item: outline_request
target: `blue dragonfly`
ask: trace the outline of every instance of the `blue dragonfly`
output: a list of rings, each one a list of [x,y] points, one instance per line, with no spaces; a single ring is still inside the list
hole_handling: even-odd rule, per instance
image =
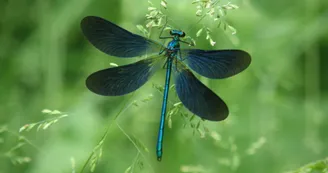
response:
[[[106,69],[98,71],[87,77],[86,84],[87,88],[94,93],[105,96],[121,96],[133,92],[146,83],[153,75],[158,70],[164,66],[166,67],[166,76],[164,88],[164,92],[156,150],[157,158],[160,162],[163,153],[162,149],[163,145],[164,127],[168,98],[170,80],[172,71],[174,72],[176,93],[183,104],[189,111],[203,119],[213,121],[221,121],[227,118],[229,113],[228,108],[224,101],[196,78],[190,69],[207,78],[218,79],[227,78],[239,73],[244,70],[250,65],[251,59],[250,55],[246,51],[230,49],[224,50],[180,49],[180,42],[190,44],[180,39],[185,36],[185,32],[178,30],[170,30],[170,36],[162,37],[163,27],[159,39],[172,39],[166,47],[161,44],[147,38],[132,33],[102,18],[93,16],[87,16],[81,22],[81,28],[84,35],[92,45],[101,51],[109,55],[124,58],[135,57],[145,55],[153,55],[131,64]]]

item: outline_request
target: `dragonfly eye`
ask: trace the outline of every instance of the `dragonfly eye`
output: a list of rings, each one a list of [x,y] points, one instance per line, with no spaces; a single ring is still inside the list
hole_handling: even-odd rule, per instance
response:
[[[185,32],[181,32],[183,33],[179,36],[181,37],[185,37]]]
[[[173,33],[171,29],[170,31],[170,35],[173,35]]]

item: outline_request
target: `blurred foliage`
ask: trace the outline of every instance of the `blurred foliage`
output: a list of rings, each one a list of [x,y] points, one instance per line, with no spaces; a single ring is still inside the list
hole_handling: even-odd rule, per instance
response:
[[[328,156],[328,106],[328,69],[328,0],[284,1],[239,0],[225,1],[151,0],[152,5],[145,0],[94,0],[0,0],[0,6],[0,157],[0,173],[15,172],[37,173],[80,172],[85,165],[84,173],[92,169],[96,172],[163,172],[210,173],[225,172],[250,173],[303,172],[327,172],[327,160],[320,160]],[[226,80],[209,80],[199,76],[202,81],[225,100],[230,109],[230,116],[223,122],[207,122],[193,116],[181,106],[172,89],[170,96],[170,102],[164,142],[164,154],[162,162],[156,161],[155,150],[162,97],[161,87],[164,83],[164,70],[156,74],[148,83],[133,94],[120,97],[102,97],[89,92],[85,86],[85,78],[93,72],[110,66],[128,64],[137,59],[120,59],[106,55],[94,48],[83,36],[80,29],[80,22],[83,17],[90,15],[100,16],[113,22],[132,32],[158,40],[159,28],[164,25],[148,27],[150,14],[154,9],[149,7],[155,8],[162,13],[155,23],[164,16],[168,17],[170,27],[184,30],[190,38],[197,43],[197,48],[206,49],[229,49],[236,48],[245,50],[252,55],[252,63],[245,72]],[[209,2],[215,2],[214,11],[205,4]],[[35,124],[32,128],[40,127],[38,131],[28,130],[31,124]],[[61,110],[60,114],[51,114],[51,110]],[[218,26],[218,21],[226,23],[226,28],[222,24]],[[48,114],[41,111],[49,107]]]
[[[291,171],[287,173],[305,173],[318,172],[327,173],[328,171],[328,158],[325,159],[317,161],[314,162],[306,165],[302,167],[295,171]]]

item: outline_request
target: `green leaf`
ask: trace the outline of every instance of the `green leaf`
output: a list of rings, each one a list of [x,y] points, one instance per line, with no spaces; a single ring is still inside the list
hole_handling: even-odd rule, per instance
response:
[[[151,11],[149,15],[154,18],[158,15],[159,12],[156,10],[152,11]]]
[[[172,84],[169,89],[173,89],[175,86],[175,84]]]
[[[96,167],[96,164],[92,164],[90,170],[90,172],[94,172]]]
[[[56,110],[55,110],[50,113],[54,115],[62,114],[60,111]]]
[[[52,124],[50,123],[45,123],[43,127],[43,130],[45,130]]]
[[[204,132],[200,129],[197,129],[198,132],[200,136],[200,138],[205,138],[206,137]]]
[[[149,5],[154,6],[152,2],[150,1],[148,1]]]
[[[19,133],[20,133],[26,129],[29,125],[30,124],[27,124],[23,126],[19,129]]]
[[[196,37],[199,37],[201,34],[203,30],[203,28],[202,28],[198,30],[196,34]]]
[[[212,2],[210,1],[208,1],[207,3],[206,1],[205,8],[211,8],[212,4],[211,6]]]
[[[199,3],[201,1],[199,0],[194,0],[192,3],[192,4]]]
[[[62,118],[69,116],[68,115],[68,114],[64,114],[59,117]]]
[[[50,110],[48,109],[44,109],[43,108],[42,113],[49,114],[53,111]]]
[[[170,30],[173,29],[169,26],[167,26],[163,29],[166,30]]]
[[[172,126],[172,118],[171,117],[173,116],[169,116],[168,119],[168,126],[171,130]]]
[[[213,46],[217,43],[211,39],[213,38],[210,38],[210,42],[211,46]]]
[[[100,147],[99,151],[98,158],[101,158],[103,153],[103,147]]]
[[[213,139],[216,141],[221,141],[221,137],[222,138],[220,134],[214,131],[213,130],[210,134],[210,135],[212,138]]]
[[[131,136],[131,138],[135,143],[136,145],[148,153],[149,151],[147,147],[139,140],[134,136]]]
[[[189,120],[191,122],[195,117],[196,116],[192,115]]]
[[[202,16],[202,10],[200,9],[198,9],[195,14],[197,15],[195,16]]]
[[[223,26],[224,31],[226,31],[227,25],[224,21]]]
[[[252,143],[250,147],[246,150],[246,153],[249,155],[254,155],[258,149],[260,149],[266,142],[266,138],[264,137],[260,137],[256,142]]]
[[[137,29],[143,33],[147,32],[147,30],[141,25],[136,25]]]
[[[178,102],[173,105],[175,107],[183,105],[182,104],[182,102]]]
[[[124,173],[128,173],[131,172],[131,166],[129,166],[125,171]]]
[[[148,28],[152,27],[155,23],[152,19],[150,22],[146,24],[147,29]]]
[[[34,122],[33,124],[29,124],[29,125],[26,130],[26,131],[30,131],[36,124]]]
[[[232,33],[231,32],[232,35],[236,34],[237,30],[233,27],[231,25],[227,25],[228,28],[230,29]]]
[[[221,25],[222,21],[220,20],[217,26],[219,28]]]
[[[37,132],[38,131],[42,128],[43,124],[39,124],[37,128]]]
[[[222,17],[226,15],[226,11],[224,9],[220,8],[218,10],[218,14],[221,18]]]
[[[199,120],[196,126],[196,129],[199,129],[200,125],[200,121]]]
[[[148,7],[148,11],[152,11],[157,9],[154,7]]]
[[[162,0],[160,4],[162,5],[160,6],[163,6],[166,10],[167,8],[167,2],[164,0]]]
[[[233,9],[238,9],[240,7],[234,4],[229,4],[229,6]]]
[[[139,106],[136,100],[135,99],[132,103],[132,105],[133,105],[137,107]]]
[[[207,40],[210,39],[210,35],[208,33],[206,37]]]
[[[203,126],[203,128],[205,132],[205,133],[209,133],[209,129],[207,127]]]
[[[215,13],[215,9],[213,8],[211,8],[209,12],[206,13],[208,14],[212,17],[213,17]]]

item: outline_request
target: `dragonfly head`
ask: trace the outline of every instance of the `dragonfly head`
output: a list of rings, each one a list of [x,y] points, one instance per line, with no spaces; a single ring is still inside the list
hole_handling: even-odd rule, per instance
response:
[[[170,35],[175,36],[181,37],[185,37],[185,32],[178,30],[170,30]]]

